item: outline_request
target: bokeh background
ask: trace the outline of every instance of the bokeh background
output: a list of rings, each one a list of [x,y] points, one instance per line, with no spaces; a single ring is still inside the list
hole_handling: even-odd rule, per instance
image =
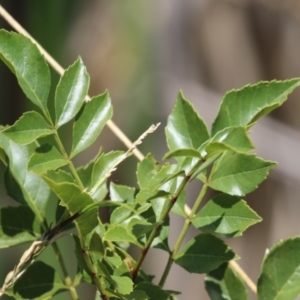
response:
[[[159,161],[167,149],[164,137],[164,127],[179,90],[191,101],[210,126],[216,114],[223,95],[226,91],[263,80],[286,79],[300,76],[300,2],[296,0],[192,0],[178,1],[144,0],[110,1],[100,0],[80,1],[38,0],[16,1],[2,0],[1,3],[64,68],[70,65],[80,54],[91,77],[90,95],[96,95],[108,89],[114,106],[114,120],[130,139],[134,140],[153,123],[161,122],[162,126],[139,147],[144,154],[152,152]],[[246,197],[249,204],[263,218],[263,222],[251,228],[241,237],[228,242],[241,258],[240,264],[253,280],[257,280],[265,250],[280,239],[300,234],[300,201],[299,196],[300,184],[300,90],[296,90],[284,105],[253,127],[252,136],[257,147],[256,151],[262,158],[278,161],[279,165],[270,175],[268,180],[261,185],[258,190]],[[0,124],[12,124],[25,111],[32,107],[16,84],[16,79],[1,62],[0,67]],[[181,291],[180,300],[207,299],[202,276],[189,274],[174,265],[165,287]],[[106,151],[125,148],[110,130],[106,128],[94,147],[78,159],[79,164],[86,162],[102,147]],[[6,274],[18,260],[24,248],[0,250],[0,278],[2,282]],[[135,184],[135,169],[137,161],[133,156],[117,170],[112,179],[117,183]],[[145,264],[146,270],[160,277],[166,256],[160,250],[152,250]],[[174,218],[172,222],[171,243],[176,239],[182,220]],[[2,186],[0,206],[11,205]],[[82,290],[82,299],[93,299],[93,291],[88,291],[85,286]],[[67,253],[71,248],[67,237],[61,244]],[[11,30],[8,24],[0,18],[0,27]],[[53,71],[53,85],[58,81],[58,76]],[[69,299],[64,293],[54,299]],[[189,201],[194,200],[192,190]]]

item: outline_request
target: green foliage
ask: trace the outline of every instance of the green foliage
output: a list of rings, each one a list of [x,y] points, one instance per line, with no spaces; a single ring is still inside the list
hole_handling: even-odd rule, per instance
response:
[[[292,238],[280,242],[272,247],[267,253],[262,266],[262,272],[258,281],[258,300],[269,299],[275,299],[279,300],[288,299],[296,299],[300,292],[300,287],[299,283],[300,277],[299,271],[300,267],[300,237]]]
[[[4,183],[8,195],[17,202],[17,206],[0,208],[0,248],[9,247],[27,242],[32,243],[8,274],[0,291],[17,299],[47,299],[61,292],[69,292],[73,299],[78,299],[75,287],[84,281],[97,286],[96,299],[151,299],[155,300],[174,299],[179,292],[164,290],[163,286],[174,262],[190,273],[206,273],[205,286],[211,299],[248,299],[247,291],[239,275],[231,266],[229,262],[239,257],[221,238],[234,238],[242,235],[246,229],[262,220],[241,197],[255,190],[276,164],[258,157],[252,152],[254,148],[248,134],[249,128],[259,119],[283,103],[287,97],[300,83],[299,79],[284,81],[263,82],[232,91],[225,95],[210,133],[205,123],[188,100],[180,92],[168,120],[165,130],[169,152],[164,155],[164,159],[176,159],[171,162],[159,163],[151,153],[136,165],[137,188],[111,183],[107,180],[115,168],[132,152],[114,151],[107,153],[100,152],[85,166],[75,168],[73,158],[93,144],[112,115],[112,106],[108,91],[88,101],[89,76],[80,58],[64,72],[56,88],[54,103],[55,116],[51,116],[48,106],[48,96],[50,85],[49,67],[35,45],[23,36],[0,30],[0,58],[13,72],[26,96],[39,108],[40,112],[32,111],[24,113],[14,125],[3,128],[0,134],[0,158],[5,166]],[[298,237],[280,243],[272,248],[266,256],[258,283],[258,299],[294,299],[300,292],[298,270],[300,265],[299,254],[300,245]],[[73,221],[76,228],[73,238],[78,270],[75,279],[71,279],[64,266],[64,259],[56,245],[56,239],[64,233]],[[158,285],[153,283],[153,278],[142,270],[143,261],[151,248],[158,248],[166,252],[169,257]],[[173,212],[186,220],[174,245],[169,243],[170,216]],[[72,138],[71,152],[66,150],[58,128],[70,122],[74,124],[69,127]],[[199,194],[188,211],[186,204],[186,192],[192,180],[197,182]],[[58,267],[49,265],[46,258],[40,259],[39,254],[47,247],[52,247],[58,259]],[[201,207],[201,203],[208,189],[221,192]],[[99,218],[98,210],[107,206],[110,212],[109,220],[105,222]],[[183,241],[191,225],[199,232],[183,246]],[[47,205],[55,205],[57,224],[51,227],[53,216],[48,214]],[[134,245],[140,253],[134,259],[127,251],[130,244]],[[152,130],[147,130],[135,144],[139,143]],[[47,144],[42,138],[52,135]]]
[[[228,264],[229,263],[224,263],[214,270],[210,272],[206,275],[205,282],[205,286],[207,291],[209,295],[212,300],[225,300],[229,299],[234,300],[241,300],[241,299],[245,300],[249,299],[248,296],[245,285],[239,277],[232,269]]]

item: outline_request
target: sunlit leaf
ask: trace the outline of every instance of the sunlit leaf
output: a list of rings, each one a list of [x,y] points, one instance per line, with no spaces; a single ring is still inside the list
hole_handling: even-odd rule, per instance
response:
[[[107,122],[112,116],[113,112],[110,98],[108,92],[106,92],[103,94],[92,98],[89,102],[85,103],[82,109],[78,114],[75,119],[73,131],[73,139],[71,155],[69,156],[73,157],[87,148],[92,145],[97,138],[101,132],[104,126]]]
[[[190,240],[180,252],[176,255],[174,259],[175,263],[182,267],[187,271],[191,273],[196,273],[200,274],[209,272],[215,269],[223,263],[231,260],[235,258],[234,252],[221,240],[212,235],[206,234],[200,234]]]
[[[29,172],[27,168],[27,164],[30,157],[34,151],[35,145],[21,145],[17,144],[10,140],[2,134],[0,134],[0,146],[5,152],[9,159],[9,170],[15,181],[18,185],[22,194],[22,197],[30,207],[37,216],[41,224],[44,222],[44,217],[45,209],[50,197],[51,193],[50,189],[46,183],[37,175],[32,172]]]
[[[225,237],[234,237],[239,236],[250,226],[262,220],[245,202],[237,197],[224,194],[221,194],[208,201],[204,207],[200,211],[192,220],[192,223],[195,227],[204,232],[218,234]]]
[[[262,271],[258,281],[258,300],[292,300],[297,298],[300,294],[300,287],[299,283],[300,279],[300,237],[295,237],[280,242],[272,247],[267,253],[262,266]]]
[[[54,170],[58,168],[67,164],[68,162],[62,155],[54,146],[47,144],[43,144],[35,150],[35,152],[31,157],[28,164],[28,168],[29,170],[34,172],[40,174],[44,173],[49,170]]]
[[[248,85],[238,90],[233,90],[225,94],[223,99],[217,116],[212,126],[212,133],[213,135],[224,128],[234,126],[246,126],[254,122],[261,117],[269,113],[280,105],[286,100],[288,95],[298,86],[300,85],[300,78],[290,80],[282,81],[261,82],[253,85]]]
[[[29,144],[41,137],[49,135],[53,133],[53,131],[49,125],[41,115],[37,112],[31,111],[32,112],[27,112],[23,114],[21,118],[13,125],[7,129],[2,133],[4,134],[15,142],[21,144]]]
[[[209,139],[209,134],[206,125],[195,110],[191,103],[187,101],[181,93],[179,93],[174,107],[171,114],[168,118],[167,126],[165,130],[166,135],[167,139],[167,143],[170,150],[174,150],[182,148],[189,148],[198,149],[205,141]]]
[[[13,32],[8,32],[4,30],[0,30],[0,58],[10,69],[15,75],[21,88],[27,97],[45,113],[47,114],[48,110],[47,105],[47,101],[50,88],[50,72],[43,56],[40,52],[35,44],[30,41],[30,39],[22,35],[17,34]]]
[[[131,293],[133,289],[133,283],[131,279],[129,277],[125,276],[119,276],[111,275],[112,279],[114,280],[116,284],[116,288],[120,294],[121,293],[123,295],[127,295]]]
[[[85,67],[80,57],[76,62],[67,69],[61,77],[56,89],[55,96],[55,110],[56,122],[57,128],[74,118],[77,113],[80,109],[87,94],[90,80]]]
[[[110,198],[114,201],[126,202],[127,203],[134,202],[134,199],[135,189],[127,186],[119,185],[116,184],[112,182],[110,185]]]
[[[201,158],[201,155],[199,151],[192,148],[181,148],[171,151],[167,152],[164,156],[163,159],[169,159],[175,157],[194,157]]]
[[[65,206],[72,215],[78,212],[80,212],[85,208],[94,203],[93,199],[85,192],[80,190],[78,186],[72,183],[67,182],[61,183],[57,183],[53,181],[45,175],[43,175],[44,180],[46,181],[61,201],[61,205]],[[82,234],[88,234],[94,229],[98,222],[97,217],[97,208],[93,208],[83,213],[79,218],[74,221],[77,225],[77,229],[81,231]]]
[[[225,152],[215,164],[214,164],[208,183],[211,188],[218,190],[231,195],[242,196],[251,192],[256,189],[258,185],[267,177],[269,170],[275,167],[277,163],[270,161],[266,161],[254,155],[231,152]]]
[[[159,188],[160,189],[168,192],[172,190],[170,187],[174,183],[170,180],[173,178],[175,173],[179,177],[181,177],[182,173],[179,166],[174,164],[166,164],[161,166],[157,164],[151,155],[148,155],[145,159],[138,164],[137,171],[137,177],[139,185],[141,189],[148,189],[149,191],[154,190]],[[176,182],[173,188],[173,191],[176,187]]]
[[[248,135],[246,128],[242,127],[229,127],[222,130],[217,133],[209,140],[200,147],[199,151],[203,157],[210,156],[215,153],[224,151],[231,150],[237,152],[244,153],[248,152],[254,148]]]
[[[135,244],[140,247],[142,248],[142,245],[137,241],[135,236],[130,232],[130,230],[118,224],[114,224],[110,226],[109,226],[107,230],[104,235],[104,240],[108,241],[121,242],[127,242]]]
[[[115,170],[116,163],[117,163],[124,154],[124,152],[122,151],[114,151],[100,156],[96,161],[93,168],[91,182],[92,190],[92,194],[95,189],[95,186],[99,185],[99,181],[100,183],[102,182],[109,176],[111,172]]]

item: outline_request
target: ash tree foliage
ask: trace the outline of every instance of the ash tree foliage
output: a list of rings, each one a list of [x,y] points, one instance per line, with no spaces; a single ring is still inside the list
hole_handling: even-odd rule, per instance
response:
[[[153,300],[176,299],[180,291],[163,289],[165,282],[174,263],[191,273],[205,274],[205,287],[211,299],[248,299],[248,289],[230,262],[240,257],[225,243],[227,239],[238,237],[249,227],[262,220],[248,205],[244,197],[256,189],[277,163],[260,158],[253,152],[254,147],[249,137],[249,130],[259,119],[281,105],[300,83],[300,79],[281,81],[262,82],[226,93],[220,105],[219,111],[210,130],[191,104],[180,91],[165,128],[166,141],[169,149],[160,164],[151,153],[136,165],[137,188],[108,182],[109,175],[133,150],[104,153],[100,151],[87,165],[76,167],[73,162],[73,158],[93,144],[112,115],[112,106],[108,91],[85,102],[90,80],[83,62],[80,58],[64,72],[56,88],[54,99],[54,109],[49,110],[50,71],[47,64],[36,46],[24,36],[0,30],[0,58],[13,73],[27,98],[36,106],[37,110],[26,112],[11,126],[2,126],[0,134],[0,158],[5,167],[4,184],[7,193],[18,205],[0,208],[0,248],[6,248],[28,242],[28,248],[21,257],[15,258],[15,263],[3,281],[0,295],[6,294],[16,299],[48,299],[61,292],[69,293],[72,299],[79,299],[76,288],[82,281],[96,286],[95,299]],[[257,297],[262,300],[281,299],[295,299],[300,292],[300,236],[280,242],[269,250],[264,259],[258,283]],[[164,270],[155,284],[152,276],[143,271],[143,262],[150,248],[157,248],[168,254]],[[73,250],[76,255],[77,273],[70,275],[65,265],[65,259],[57,245],[57,240],[67,234],[73,237]],[[175,244],[169,244],[170,214],[177,214],[185,220]],[[198,182],[199,193],[190,210],[186,207],[186,191],[191,181]],[[52,248],[58,260],[57,267],[39,256],[47,246]],[[71,121],[72,126],[66,127],[72,137],[72,146],[67,149],[60,128]],[[106,223],[100,219],[98,213],[103,207],[108,207],[111,215]],[[197,229],[199,233],[184,245],[183,241],[190,227]],[[216,191],[215,196],[202,205],[202,201],[209,189]],[[137,247],[139,255],[132,257],[128,251],[129,244]],[[157,128],[152,127],[143,134],[138,142]],[[56,213],[49,214],[48,205],[55,207]]]

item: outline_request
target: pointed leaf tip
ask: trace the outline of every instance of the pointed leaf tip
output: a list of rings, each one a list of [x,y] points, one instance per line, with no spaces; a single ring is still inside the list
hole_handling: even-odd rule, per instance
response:
[[[15,124],[11,126],[7,129],[3,131],[3,135],[4,134],[15,142],[21,144],[29,144],[39,138],[52,134],[54,132],[50,126],[40,114],[34,111],[30,111],[23,114],[20,119],[15,122]]]
[[[178,95],[175,105],[168,119],[167,126],[165,132],[167,139],[168,146],[171,151],[176,150],[182,148],[189,148],[198,149],[205,141],[209,139],[209,134],[205,123],[200,117],[194,108],[193,105],[184,98],[181,92]]]
[[[28,38],[14,32],[9,32],[4,30],[0,30],[0,58],[10,69],[15,75],[21,88],[27,97],[45,113],[48,114],[47,101],[50,88],[50,72],[47,63],[35,44]]]
[[[300,79],[298,78],[284,81],[263,81],[253,85],[248,85],[238,90],[233,90],[225,94],[220,106],[218,114],[212,126],[212,133],[213,135],[224,128],[232,126],[246,126],[252,124],[261,117],[269,113],[273,110],[278,107],[286,100],[288,95],[297,87],[300,85]]]
[[[56,122],[57,128],[73,119],[80,109],[83,103],[88,91],[90,78],[82,61],[80,57],[76,62],[67,69],[61,77],[56,89],[55,96],[55,108]]]
[[[76,117],[73,129],[73,141],[72,146],[71,157],[73,157],[87,148],[94,143],[97,138],[101,132],[107,121],[111,119],[113,111],[109,94],[106,91],[105,93],[92,98],[89,102],[85,103],[85,104]]]

